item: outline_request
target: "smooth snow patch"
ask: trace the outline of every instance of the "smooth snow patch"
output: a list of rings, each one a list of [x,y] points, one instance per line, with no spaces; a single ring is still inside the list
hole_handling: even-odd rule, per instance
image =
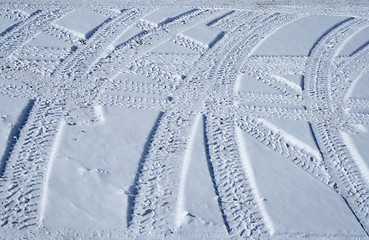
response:
[[[88,39],[101,24],[109,18],[101,14],[93,12],[94,11],[80,9],[76,9],[68,13],[53,23],[57,27],[59,27],[68,31],[80,38]]]
[[[192,28],[186,30],[179,34],[180,36],[196,43],[204,47],[209,48],[210,48],[218,41],[223,37],[224,33],[223,31],[215,30],[217,29],[212,29],[205,25],[197,25],[193,27],[190,27]]]
[[[25,45],[35,47],[41,47],[58,48],[67,50],[72,48],[72,45],[55,37],[48,35],[42,32],[40,32],[25,43]]]
[[[220,232],[223,234],[227,233],[217,201],[210,174],[208,170],[206,153],[204,144],[203,127],[203,115],[198,115],[194,124],[186,152],[182,169],[177,209],[176,224],[182,231],[188,231],[192,232],[198,228],[197,232]]]
[[[132,39],[145,33],[146,31],[139,28],[133,25],[129,26],[111,43],[109,47],[112,49]]]
[[[270,149],[243,131],[239,132],[241,148],[243,161],[247,162],[248,166],[251,168],[246,170],[253,173],[248,176],[253,178],[252,182],[256,185],[256,189],[259,193],[257,198],[268,227],[276,234],[296,234],[300,233],[324,235],[329,234],[358,235],[367,236],[341,196],[325,185],[279,154]]]
[[[246,74],[244,75],[240,75],[237,77],[237,81],[235,85],[235,90],[236,92],[241,91],[253,93],[281,93],[277,90],[276,90],[270,86]]]
[[[276,132],[279,132],[283,137],[286,141],[292,145],[297,146],[309,153],[313,155],[318,159],[321,159],[321,155],[319,151],[309,122],[301,120],[297,120],[265,119],[257,119],[266,127]]]
[[[194,10],[195,9],[191,9],[182,7],[164,7],[156,10],[143,17],[142,19],[155,27],[157,27],[164,24],[174,20],[180,16],[186,13]]]
[[[18,22],[11,19],[1,16],[0,17],[0,34],[1,34],[11,27],[15,24]]]
[[[298,56],[304,56],[309,55],[309,53],[319,39],[335,26],[346,19],[348,17],[336,16],[323,16],[315,15],[301,18],[290,23],[282,27],[267,37],[252,51],[250,55],[267,55]]]
[[[369,45],[369,27],[367,27],[362,29],[355,34],[350,37],[337,52],[338,52],[338,55],[348,56],[352,55]]]
[[[302,93],[303,87],[303,76],[300,74],[286,74],[284,75],[274,75],[275,78],[280,82],[286,85],[292,89],[298,92]]]
[[[159,114],[157,111],[144,111],[128,109],[103,108],[105,124],[82,126],[67,126],[63,128],[60,139],[56,141],[56,151],[53,155],[53,159],[48,171],[47,197],[44,201],[43,222],[44,226],[52,228],[93,229],[120,229],[126,225],[128,204],[128,198],[131,193],[130,188],[133,184],[140,159],[149,135]]]
[[[350,97],[364,99],[368,99],[369,97],[369,73],[365,73],[360,76],[353,81],[346,95],[346,97]]]
[[[151,50],[151,53],[156,54],[197,54],[196,52],[192,50],[181,45],[180,45],[168,40],[158,45],[158,46]]]

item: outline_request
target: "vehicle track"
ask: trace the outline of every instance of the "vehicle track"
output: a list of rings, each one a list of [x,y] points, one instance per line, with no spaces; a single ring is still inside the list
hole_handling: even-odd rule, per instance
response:
[[[0,191],[2,196],[1,209],[1,226],[10,225],[18,229],[21,229],[36,225],[38,222],[38,207],[41,191],[43,184],[43,178],[47,165],[50,149],[56,133],[58,124],[61,116],[61,107],[56,105],[50,106],[48,102],[43,100],[36,100],[33,108],[20,134],[19,138],[15,144],[11,155],[7,163],[3,177],[5,182]]]
[[[174,225],[168,225],[162,221],[167,221],[173,217],[169,216],[160,218],[160,216],[154,210],[148,206],[145,202],[152,202],[153,200],[148,201],[148,199],[152,199],[152,194],[155,194],[156,191],[150,191],[145,188],[145,191],[138,191],[138,195],[135,200],[137,206],[141,205],[145,206],[146,210],[141,208],[139,211],[135,210],[136,215],[134,215],[132,223],[136,223],[131,226],[132,231],[139,231],[146,232],[152,230],[153,224],[164,224],[161,226],[167,226],[168,231],[174,231],[175,227]],[[190,102],[178,100],[175,97],[174,102],[178,101],[183,107],[183,104],[190,105],[182,108],[188,109],[189,112],[195,113],[201,110],[202,103],[203,99],[191,95],[199,95],[202,93],[195,90],[204,85],[204,82],[198,81],[194,81],[195,78],[197,78],[196,72],[203,72],[203,68],[207,69],[207,66],[202,65],[200,69],[194,69],[193,72],[194,72],[183,84],[185,85],[178,86],[182,89],[193,89],[196,91],[192,91],[188,94],[182,97],[185,99],[189,98],[194,100]],[[226,208],[222,208],[221,211],[225,211],[227,215],[228,219],[225,220],[225,225],[229,224],[229,220],[233,220],[233,225],[242,228],[239,234],[256,234],[256,230],[254,229],[260,228],[261,224],[255,220],[261,220],[255,216],[257,216],[257,211],[251,211],[252,208],[249,209],[247,217],[248,221],[247,220],[248,225],[245,227],[235,223],[238,221],[243,221],[238,217],[231,217],[232,212],[232,208],[229,204]],[[179,183],[180,178],[172,178],[170,192],[176,192],[176,187]],[[163,200],[156,203],[155,209],[160,209],[157,204],[165,202],[169,209],[172,203],[166,200],[169,197],[165,195],[159,198]],[[205,58],[213,58],[218,49],[216,44],[214,48],[209,50],[209,53],[205,53]],[[183,156],[186,144],[186,139],[181,140],[177,140],[177,142],[180,142],[182,146],[181,155],[178,161],[182,161]],[[189,137],[191,123],[185,130],[183,126],[178,128],[180,132],[185,132]],[[155,166],[149,158],[145,161],[144,165]],[[196,114],[193,114],[187,122],[193,123]],[[172,173],[164,171],[160,173],[160,176],[165,175],[172,174]],[[239,205],[239,201],[232,204],[230,200],[227,202],[233,206]],[[223,191],[220,197],[221,201],[225,200],[223,194],[227,194]],[[205,83],[205,84],[209,85],[213,84],[210,78]],[[157,137],[152,141],[159,141],[158,138],[161,139],[161,137]],[[144,220],[134,220],[139,216]],[[139,178],[141,179],[148,179],[144,175]],[[179,139],[182,137],[179,136],[173,139]],[[227,36],[222,40],[226,42]],[[249,193],[252,191],[244,191],[244,193]],[[162,185],[156,181],[156,185]],[[152,152],[158,152],[156,149]],[[219,169],[216,168],[216,171],[219,172]],[[170,160],[170,157],[165,157]],[[242,169],[237,170],[242,172]],[[256,222],[256,223],[251,224],[251,222]],[[153,146],[157,146],[154,143]],[[155,167],[151,167],[152,170]],[[216,184],[219,184],[218,180]],[[243,197],[239,198],[243,200]],[[176,106],[172,107],[175,109]],[[206,92],[205,90],[202,94]],[[156,172],[153,176],[157,174]],[[170,211],[166,214],[168,215]],[[144,194],[143,196],[140,194]],[[250,229],[246,228],[250,227]],[[150,169],[149,167],[146,168]],[[230,186],[226,187],[229,188]],[[247,233],[245,232],[250,231]]]
[[[237,78],[237,75],[241,66],[236,64],[238,59],[248,55],[252,48],[259,41],[267,34],[279,25],[286,23],[291,18],[278,14],[249,16],[247,17],[251,18],[238,25],[234,31],[244,31],[250,33],[224,41],[224,45],[218,45],[219,49],[230,49],[227,53],[222,56],[209,70],[205,71],[205,76],[196,76],[193,78],[207,79],[208,83],[207,92],[207,97],[204,103],[206,107],[204,110],[208,119],[218,116],[220,118],[209,120],[211,122],[205,123],[209,152],[213,179],[219,199],[219,203],[225,224],[228,228],[230,235],[236,238],[243,237],[264,237],[268,236],[268,231],[265,227],[243,169],[235,138],[235,132],[234,127],[235,115],[231,114],[226,116],[234,111],[233,101],[233,86]],[[221,89],[223,95],[220,99],[211,97],[213,89]],[[237,172],[237,180],[231,175]],[[211,62],[211,60],[206,60],[202,59],[203,62]],[[249,26],[249,22],[255,23]],[[231,192],[236,189],[238,191]]]
[[[331,62],[338,45],[358,29],[365,25],[365,21],[358,19],[350,19],[331,30],[327,35],[320,39],[312,50],[306,68],[306,73],[305,77],[310,101],[308,108],[311,112],[322,115],[324,120],[320,121],[312,122],[313,129],[322,151],[325,164],[334,181],[337,183],[336,190],[345,200],[348,206],[368,235],[369,228],[369,215],[368,217],[369,208],[368,204],[369,194],[368,188],[359,171],[346,146],[340,138],[339,129],[344,127],[344,119],[341,114],[331,114],[337,111],[330,95],[330,84],[333,80],[329,77],[332,70]],[[337,119],[337,116],[342,117]]]
[[[239,101],[241,104],[244,103],[258,103],[269,104],[273,104],[281,106],[285,105],[298,106],[302,106],[303,102],[302,98],[296,97],[285,96],[281,94],[265,93],[254,93],[246,91],[239,91],[235,94],[234,99],[235,101]]]
[[[131,68],[135,66],[135,61],[138,61],[145,56],[156,46],[166,40],[171,38],[188,27],[186,24],[181,24],[181,20],[189,24],[193,24],[197,21],[199,21],[209,17],[210,12],[204,9],[195,11],[188,15],[182,17],[159,27],[152,27],[146,30],[147,32],[138,38],[127,41],[131,44],[124,44],[117,47],[113,50],[106,53],[105,56],[101,57],[91,69],[92,75],[96,74],[100,77],[106,79],[111,79],[116,73],[126,69],[127,68]],[[108,72],[104,70],[108,68]]]
[[[62,76],[66,77],[70,79],[82,78],[88,71],[92,67],[94,60],[98,59],[104,54],[109,43],[113,41],[124,28],[128,26],[132,22],[136,19],[137,11],[133,10],[126,10],[121,14],[112,18],[110,18],[101,26],[97,30],[94,34],[90,39],[86,40],[86,47],[79,47],[74,55],[66,59],[51,75],[54,76]],[[92,41],[93,45],[87,43],[91,43]]]
[[[0,226],[26,229],[39,223],[39,207],[47,164],[60,121],[67,118],[72,108],[83,106],[90,108],[97,105],[160,111],[161,113],[147,142],[130,193],[130,204],[128,208],[128,235],[133,237],[149,233],[155,236],[173,236],[178,229],[174,222],[177,205],[181,168],[189,138],[196,116],[203,114],[204,139],[208,168],[225,226],[231,238],[270,238],[269,233],[260,213],[239,153],[235,130],[240,128],[314,177],[332,188],[345,199],[349,207],[367,233],[369,228],[369,192],[353,160],[339,134],[340,130],[355,129],[351,125],[357,123],[369,123],[369,114],[358,112],[344,112],[345,108],[367,109],[369,104],[366,100],[349,99],[343,109],[339,104],[354,78],[367,69],[369,51],[365,47],[349,58],[338,58],[334,54],[338,45],[368,22],[352,19],[335,28],[317,42],[308,58],[304,56],[250,56],[252,49],[271,33],[298,16],[271,12],[227,11],[196,9],[158,27],[137,19],[149,10],[128,9],[122,12],[107,8],[100,11],[111,18],[102,25],[85,44],[79,43],[77,51],[72,51],[50,76],[37,79],[37,74],[27,80],[27,70],[13,75],[20,81],[13,83],[0,83],[0,95],[35,99],[34,104],[13,148],[0,181],[1,213]],[[63,15],[68,8],[45,10],[47,6],[40,6],[41,11],[17,25],[0,39],[0,46],[6,39],[10,42],[0,48],[0,71],[17,72],[16,68],[6,70],[9,56],[39,30],[70,42],[77,41],[71,36],[62,34],[50,26],[50,22]],[[286,142],[282,136],[263,126],[257,118],[300,120],[312,122],[323,157],[323,162],[301,149]],[[206,23],[209,28],[226,31],[224,36],[215,45],[208,48],[177,36],[181,31],[193,26],[199,22]],[[235,92],[234,88],[238,75],[251,73],[263,77],[263,83],[277,89],[282,93],[251,93],[244,91]],[[181,65],[181,60],[186,61],[184,55],[165,66],[168,60],[162,55],[150,53],[152,49],[167,40],[177,43],[195,51],[189,63]],[[306,71],[307,95],[299,96],[285,88],[266,73],[281,74],[302,74]],[[130,24],[147,31],[110,51],[107,46]],[[112,79],[118,73],[138,74],[152,82],[138,82],[126,79],[118,83]],[[44,48],[36,57],[55,56],[57,52],[49,52]],[[51,70],[50,66],[44,65],[39,67]],[[339,114],[339,119],[332,119]]]
[[[3,39],[0,39],[0,57],[1,55],[0,61],[0,65],[4,65],[7,59],[12,53],[15,50],[21,46],[22,44],[44,28],[45,28],[53,21],[59,17],[64,13],[65,9],[56,9],[52,10],[40,10],[35,12],[35,14],[31,15],[29,19],[22,24],[20,24],[17,28],[13,30],[11,34],[7,34]]]
[[[196,115],[185,112],[173,112],[169,110],[163,114],[151,143],[151,148],[149,149],[139,173],[139,176],[135,186],[135,191],[133,210],[129,211],[133,214],[128,225],[132,234],[152,233],[156,234],[158,230],[162,233],[170,234],[175,231],[174,217],[173,213],[175,212],[177,195],[176,189],[179,189],[180,168],[178,168],[181,164],[186,148],[187,139],[190,133],[191,127]]]

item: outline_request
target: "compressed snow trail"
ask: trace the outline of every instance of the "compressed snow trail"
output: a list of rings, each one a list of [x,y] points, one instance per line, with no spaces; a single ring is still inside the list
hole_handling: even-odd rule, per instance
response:
[[[8,116],[0,111],[1,125],[14,130],[5,139],[9,138],[1,165],[0,180],[0,234],[6,238],[58,239],[69,238],[107,238],[242,239],[331,238],[336,239],[365,238],[369,230],[369,199],[368,182],[357,158],[363,149],[357,150],[341,136],[360,133],[368,122],[369,96],[358,98],[347,97],[351,87],[368,72],[368,46],[357,40],[351,46],[362,46],[349,56],[337,55],[350,38],[369,25],[367,19],[356,7],[351,10],[321,10],[314,7],[293,9],[276,5],[274,9],[261,4],[246,9],[182,6],[159,7],[138,4],[135,8],[114,4],[107,6],[73,6],[68,3],[43,4],[30,5],[3,3],[0,17],[17,23],[0,35],[0,94],[10,99],[9,104],[16,104],[15,97],[28,102],[14,126],[7,122]],[[310,229],[312,222],[302,232],[298,232],[301,222],[285,219],[289,226],[274,222],[279,219],[260,203],[263,184],[258,182],[263,174],[250,168],[261,165],[245,164],[250,149],[240,145],[249,143],[239,138],[243,134],[265,146],[262,151],[280,156],[273,164],[284,161],[285,171],[302,170],[312,183],[317,180],[333,197],[332,204],[341,215],[351,217],[330,222],[330,231]],[[97,148],[88,141],[75,143],[85,154],[75,155],[77,163],[101,165],[114,170],[79,168],[72,164],[67,166],[68,174],[56,168],[66,166],[71,151],[78,151],[71,134],[63,134],[66,130],[83,134],[87,125],[93,140],[98,137],[107,121],[101,108],[113,107],[122,119],[114,118],[117,136],[101,140]],[[321,28],[304,43],[299,55],[254,55],[255,49],[267,54],[271,41],[279,42],[288,53],[297,50],[287,41],[293,34],[280,36],[291,30],[321,19],[326,16],[337,24],[328,29]],[[122,156],[110,146],[119,146],[119,137],[139,148]],[[76,194],[67,195],[63,192],[71,183],[58,181],[72,175],[76,186],[87,186]],[[190,197],[197,192],[193,171],[202,166],[200,182],[207,186],[202,195]],[[140,128],[140,123],[145,123],[143,138],[135,145],[131,125]],[[87,197],[92,194],[94,204],[84,205],[77,196]],[[117,173],[126,162],[132,170],[127,176]],[[83,184],[93,175],[100,185]],[[74,211],[82,215],[62,214],[53,220],[53,213],[70,213]],[[85,16],[97,16],[90,27]],[[271,197],[271,206],[279,206],[278,198]],[[319,205],[315,204],[314,216],[319,216]],[[144,111],[151,111],[157,118],[153,120]],[[69,206],[55,196],[64,196]],[[257,161],[259,155],[252,155],[250,162]],[[43,45],[42,39],[56,39]],[[117,204],[109,207],[108,198]],[[36,39],[37,46],[32,46],[32,39]],[[122,120],[131,119],[130,126]],[[299,198],[306,199],[301,190]],[[293,203],[287,199],[283,206]],[[316,43],[307,49],[314,38]],[[81,16],[73,14],[76,8]],[[90,161],[88,156],[98,156]]]

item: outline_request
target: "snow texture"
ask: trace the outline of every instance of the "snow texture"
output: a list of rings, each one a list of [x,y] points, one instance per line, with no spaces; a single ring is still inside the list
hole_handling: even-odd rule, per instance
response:
[[[96,0],[79,2],[32,0],[26,2],[5,0],[0,3],[0,239],[294,239],[368,239],[369,233],[369,61],[369,7],[366,1],[212,1],[136,1]]]

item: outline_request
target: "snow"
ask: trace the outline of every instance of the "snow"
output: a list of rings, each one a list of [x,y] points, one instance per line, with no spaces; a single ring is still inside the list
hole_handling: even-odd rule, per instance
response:
[[[363,125],[365,131],[364,131],[358,134],[351,134],[341,131],[341,134],[345,143],[348,147],[359,167],[359,169],[362,173],[365,178],[365,179],[369,184],[369,153],[367,144],[369,140],[369,134],[367,130],[369,126],[369,125]]]
[[[80,9],[78,9],[70,12],[65,15],[61,18],[52,23],[56,26],[66,30],[70,32],[80,38],[85,39],[90,38],[93,33],[103,22],[107,20],[107,17],[101,14],[96,13],[92,11]]]
[[[245,75],[240,75],[237,80],[236,87],[235,86],[236,91],[243,91],[251,93],[278,93],[278,91],[270,86],[256,79],[249,75]]]
[[[209,173],[208,169],[207,158],[204,144],[203,127],[203,118],[200,114],[196,119],[191,135],[182,170],[182,175],[177,211],[177,226],[180,227],[180,231],[189,232],[189,231],[202,232],[204,233],[209,232],[217,232],[221,234],[225,234],[226,230],[223,225],[223,221]]]
[[[294,21],[288,24],[272,34],[262,41],[256,49],[251,53],[254,55],[267,55],[298,56],[309,55],[310,50],[319,39],[323,35],[337,24],[347,19],[346,17],[336,16],[307,16]]]
[[[0,17],[0,34],[4,33],[4,32],[15,24],[17,23],[17,21],[1,16]]]
[[[55,146],[56,151],[51,160],[47,186],[47,195],[43,204],[45,208],[42,223],[45,227],[58,228],[119,229],[127,225],[127,211],[117,211],[117,209],[127,209],[129,205],[128,197],[132,194],[130,187],[134,182],[136,171],[145,147],[145,143],[149,140],[152,125],[156,120],[159,113],[154,111],[122,110],[114,108],[103,108],[103,114],[104,122],[89,126],[69,126],[63,123]]]
[[[369,78],[369,73],[365,73],[367,74],[364,74],[358,78],[354,80],[348,92],[347,96],[355,98],[366,99],[368,99],[369,97],[369,84],[368,86]]]
[[[303,233],[307,235],[324,234],[364,234],[360,226],[352,215],[350,210],[340,196],[322,183],[313,178],[295,166],[290,162],[250,137],[248,134],[238,130],[239,139],[242,151],[243,161],[245,161],[245,167],[249,167],[249,171],[259,195],[258,203],[264,210],[265,218],[271,221],[267,224],[270,228],[271,234],[291,233]]]
[[[0,103],[1,101],[0,108],[0,154],[1,158],[0,167],[0,176],[2,176],[6,164],[12,149],[14,142],[19,134],[17,134],[18,129],[22,123],[23,119],[22,118],[22,112],[25,108],[27,106],[28,100],[24,99],[0,96]]]
[[[27,42],[26,41],[26,45],[34,47],[41,47],[58,48],[68,50],[70,50],[72,46],[68,43],[64,41],[59,40],[58,38],[54,37],[51,36],[41,32],[33,37]]]
[[[287,142],[291,143],[293,145],[297,145],[302,149],[312,154],[320,160],[321,156],[317,147],[314,136],[309,123],[305,121],[284,120],[274,119],[259,119],[260,122],[268,128],[276,132],[280,132]]]
[[[170,41],[166,41],[164,42],[153,49],[152,48],[151,53],[156,54],[190,54],[188,55],[196,54],[196,52],[190,49],[183,46]]]
[[[293,89],[298,92],[302,93],[303,87],[303,76],[298,74],[287,74],[282,76],[278,75],[273,76],[280,82],[285,84],[292,89]]]
[[[224,34],[225,33],[219,30],[210,29],[210,28],[206,26],[199,25],[194,27],[193,27],[179,34],[183,37],[193,41],[205,47],[212,47]]]
[[[344,56],[351,55],[357,52],[362,48],[369,44],[369,38],[368,40],[369,32],[369,27],[365,27],[367,28],[364,28],[359,31],[350,38],[348,39],[346,45],[345,43],[339,51],[338,50],[338,55],[342,55]]]
[[[133,38],[145,33],[145,30],[143,30],[133,25],[132,25],[128,27],[127,27],[125,31],[120,34],[110,45],[111,48],[113,48],[125,43]]]
[[[51,3],[44,0],[0,2],[0,239],[325,239],[368,239],[369,233],[369,69],[369,48],[368,5],[366,1],[238,1],[131,1],[101,0],[73,2],[56,0]]]
[[[183,7],[173,7],[169,8],[167,7],[163,7],[165,8],[160,8],[150,13],[142,18],[142,20],[149,23],[156,27],[171,21],[175,19],[181,15],[186,13],[187,12],[193,11],[194,10],[189,8]]]

